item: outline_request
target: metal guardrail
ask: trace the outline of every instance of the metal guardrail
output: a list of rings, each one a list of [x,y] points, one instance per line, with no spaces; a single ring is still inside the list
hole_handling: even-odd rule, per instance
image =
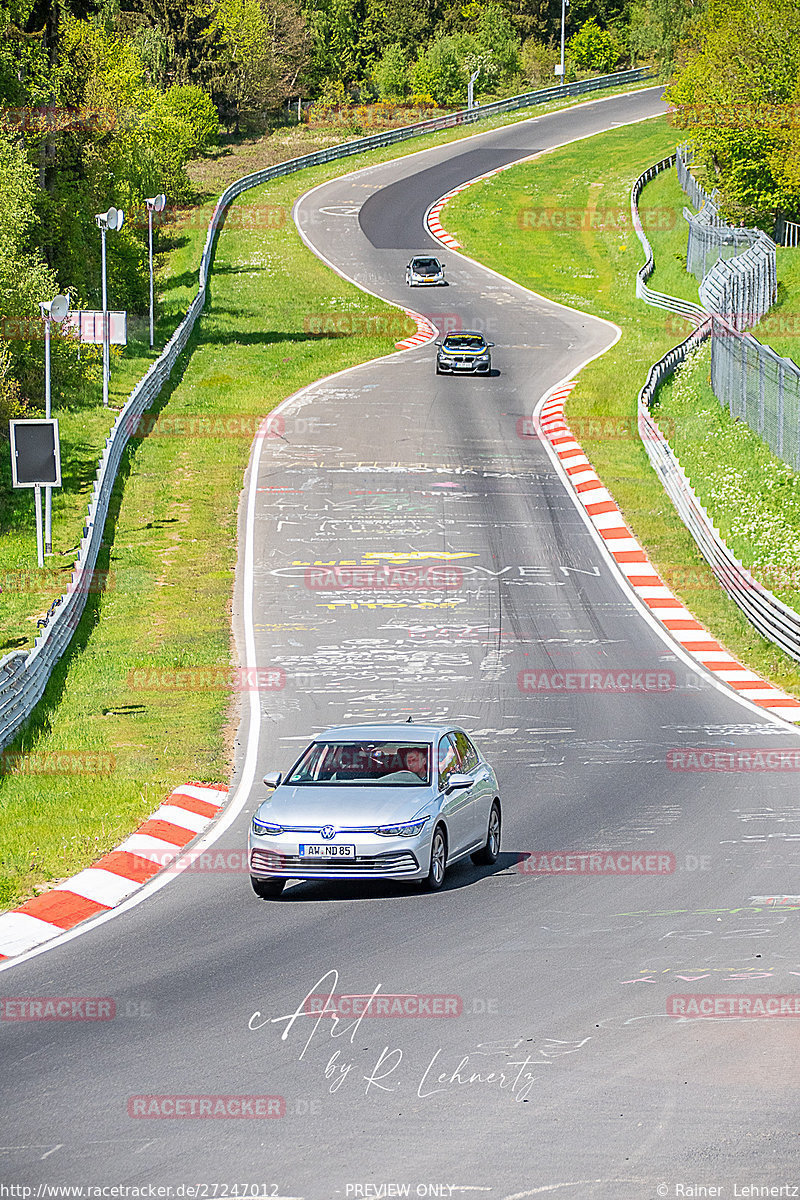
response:
[[[638,199],[645,185],[659,173],[675,163],[676,155],[672,154],[650,167],[636,181],[631,192],[631,212],[634,229],[645,251],[646,261],[636,274],[636,295],[646,303],[685,316],[696,324],[706,319],[708,314],[700,305],[661,293],[649,288],[646,282],[654,272],[654,258],[652,248],[644,232],[638,208]]]
[[[157,397],[186,344],[204,305],[216,234],[231,202],[246,190],[294,172],[433,132],[479,121],[489,116],[652,78],[652,69],[639,68],[522,94],[468,110],[460,110],[408,126],[383,131],[301,156],[240,178],[221,193],[211,218],[199,268],[199,289],[186,314],[162,352],[130,394],[109,435],[99,464],[73,574],[68,590],[54,605],[31,651],[15,651],[0,660],[0,749],[7,745],[27,719],[42,696],[53,668],[65,651],[80,620],[93,580],[111,495],[122,454],[141,417]]]
[[[650,410],[658,386],[684,362],[687,355],[709,336],[719,337],[720,318],[701,310],[702,319],[690,335],[652,366],[638,398],[638,428],[649,459],[663,486],[721,586],[759,632],[794,659],[800,662],[800,614],[778,599],[752,575],[727,546],[694,491],[680,463],[662,434]],[[634,184],[631,200],[635,226],[648,258],[644,271],[650,263],[648,274],[652,273],[652,251],[642,230],[636,201],[645,183],[657,173],[671,164],[671,157],[648,169]],[[750,335],[739,334],[722,321],[726,333],[738,343],[756,342]],[[637,276],[637,294],[650,304],[647,296],[639,291]],[[679,300],[657,294],[663,300]]]

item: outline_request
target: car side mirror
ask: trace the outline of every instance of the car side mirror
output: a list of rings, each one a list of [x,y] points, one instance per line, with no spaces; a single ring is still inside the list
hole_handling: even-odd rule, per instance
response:
[[[461,790],[471,787],[474,781],[470,775],[459,773],[452,773],[447,781],[445,791],[448,793],[452,791]]]
[[[435,344],[437,347],[441,347],[442,346],[442,342],[441,340],[437,340],[435,343]]]
[[[266,774],[263,778],[263,782],[266,786],[274,789],[280,785],[282,778],[281,772],[275,771]]]
[[[491,348],[495,346],[495,343],[493,342],[487,342],[487,346]]]

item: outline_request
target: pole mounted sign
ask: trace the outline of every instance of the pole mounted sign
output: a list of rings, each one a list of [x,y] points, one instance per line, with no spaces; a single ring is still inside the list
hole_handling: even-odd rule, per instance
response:
[[[41,492],[42,488],[62,487],[58,419],[21,419],[9,421],[12,476],[13,488],[34,488],[36,520],[37,560],[40,567],[44,565],[42,538],[43,530]]]

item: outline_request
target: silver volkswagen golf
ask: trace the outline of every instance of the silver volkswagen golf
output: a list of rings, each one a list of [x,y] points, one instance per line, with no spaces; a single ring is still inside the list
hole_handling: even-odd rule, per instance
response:
[[[451,724],[420,725],[408,723],[333,727],[312,740],[284,779],[278,772],[263,777],[272,794],[260,804],[251,822],[248,847],[250,876],[254,892],[261,898],[277,897],[289,879],[399,879],[420,881],[433,891],[442,888],[446,867],[469,854],[476,864],[493,864],[500,853],[501,805],[496,775],[463,729]]]

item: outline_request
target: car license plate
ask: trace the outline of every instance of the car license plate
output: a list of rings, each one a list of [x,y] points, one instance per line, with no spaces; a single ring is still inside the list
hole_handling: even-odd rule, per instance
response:
[[[351,859],[355,857],[355,845],[325,844],[301,844],[299,848],[299,857],[306,858],[347,858]]]

